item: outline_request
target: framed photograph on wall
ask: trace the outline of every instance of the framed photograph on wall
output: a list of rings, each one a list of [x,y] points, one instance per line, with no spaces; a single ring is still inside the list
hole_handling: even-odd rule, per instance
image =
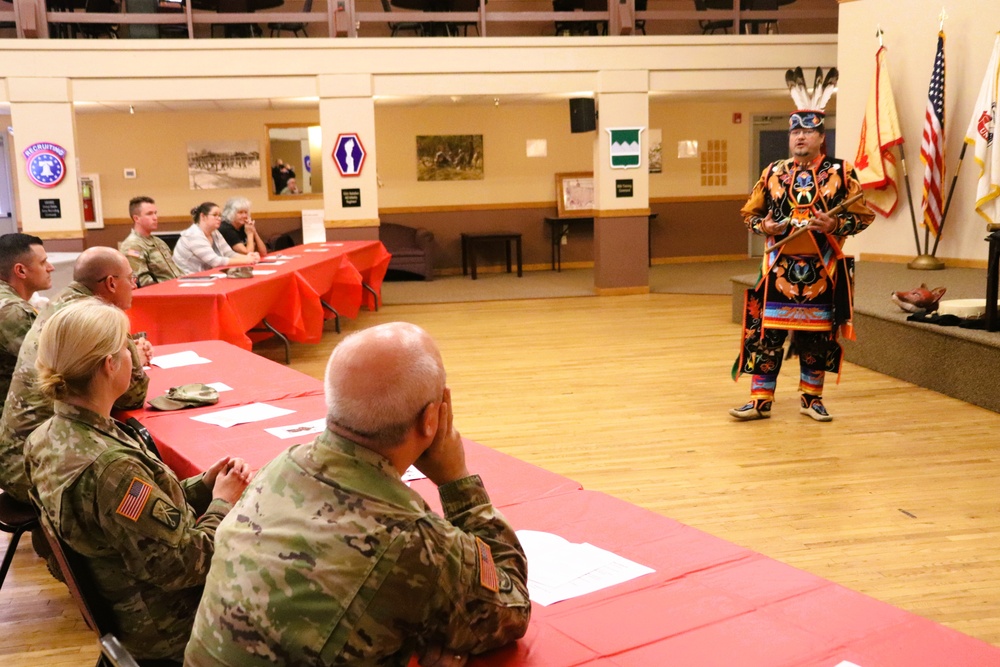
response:
[[[193,190],[212,189],[258,188],[261,184],[259,145],[257,141],[228,141],[202,142],[188,142],[187,153],[189,188]]]
[[[417,181],[428,181],[484,180],[483,135],[431,135],[416,137],[417,155]]]
[[[557,208],[559,217],[592,217],[594,206],[594,181],[593,171],[555,174],[556,182]]]

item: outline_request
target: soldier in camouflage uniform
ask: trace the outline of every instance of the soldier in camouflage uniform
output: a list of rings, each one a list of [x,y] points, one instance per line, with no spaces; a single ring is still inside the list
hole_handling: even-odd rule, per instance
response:
[[[87,573],[110,608],[119,640],[139,659],[181,659],[212,556],[215,530],[245,486],[250,473],[243,460],[223,458],[202,475],[181,481],[127,427],[110,418],[113,401],[131,379],[131,351],[128,346],[128,320],[121,311],[93,298],[70,304],[50,319],[40,337],[38,359],[40,388],[54,403],[54,415],[30,435],[25,445],[26,466],[32,485],[32,499],[62,541],[85,559]]]
[[[29,485],[24,472],[23,448],[25,440],[35,428],[52,415],[52,401],[39,392],[35,382],[37,375],[35,367],[39,336],[43,325],[51,316],[73,301],[94,296],[123,310],[130,307],[135,276],[124,256],[113,248],[93,247],[82,252],[74,267],[74,281],[40,314],[24,339],[0,422],[0,487],[22,502],[28,502]],[[131,383],[115,404],[116,409],[126,410],[141,407],[144,402],[149,380],[142,368],[152,357],[152,346],[144,339],[129,343],[133,362]]]
[[[132,198],[129,203],[129,213],[134,223],[132,231],[119,245],[119,249],[127,258],[136,276],[137,284],[141,287],[181,277],[186,274],[173,261],[172,252],[165,242],[151,233],[158,228],[158,214],[154,199],[144,196]]]
[[[415,652],[424,665],[464,665],[469,657],[523,637],[530,617],[526,560],[513,529],[493,507],[479,477],[467,471],[460,434],[453,427],[450,396],[439,351],[427,333],[412,324],[392,323],[361,331],[338,344],[326,370],[327,430],[312,443],[293,446],[265,467],[218,529],[214,559],[184,659],[187,666],[406,665]],[[438,486],[445,516],[440,517],[399,478],[413,464]]]
[[[35,236],[17,233],[0,236],[0,410],[4,404],[16,364],[17,357],[25,336],[37,316],[35,309],[28,301],[36,291],[48,289],[52,286],[52,266],[48,261],[41,239]]]

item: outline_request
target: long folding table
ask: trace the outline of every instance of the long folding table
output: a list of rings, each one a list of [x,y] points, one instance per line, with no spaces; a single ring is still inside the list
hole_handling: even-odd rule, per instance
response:
[[[390,256],[379,241],[346,241],[301,245],[274,254],[289,258],[262,262],[254,267],[254,276],[248,279],[210,278],[220,270],[212,270],[138,289],[134,292],[132,306],[128,312],[133,333],[144,332],[154,345],[204,340],[222,340],[249,350],[253,342],[247,333],[263,321],[288,339],[296,342],[315,343],[321,339],[324,319],[337,316],[356,317],[362,304],[375,308]]]
[[[582,489],[577,482],[466,440],[469,469],[481,475],[494,503],[516,528],[550,532],[576,543],[589,543],[651,568],[654,572],[599,591],[546,606],[534,603],[527,636],[514,644],[469,661],[473,667],[574,667],[578,666],[669,667],[991,667],[1000,666],[1000,649],[935,623],[668,518],[607,495]],[[165,460],[181,477],[197,473],[225,454],[243,456],[256,469],[293,443],[311,440],[312,435],[282,441],[262,429],[320,419],[325,412],[322,382],[222,342],[203,342],[159,347],[160,354],[193,349],[212,363],[167,370],[151,368],[150,399],[171,386],[191,382],[223,382],[235,389],[221,394],[219,405],[169,412],[131,411],[152,433]],[[194,415],[256,402],[292,409],[295,413],[267,421],[224,428],[190,420]],[[426,479],[410,483],[436,509],[440,509],[435,486]]]

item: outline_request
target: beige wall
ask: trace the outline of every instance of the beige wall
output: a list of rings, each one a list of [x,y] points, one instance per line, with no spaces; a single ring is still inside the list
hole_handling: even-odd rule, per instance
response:
[[[297,203],[291,208],[287,202],[269,202],[268,197],[270,173],[265,161],[265,123],[290,122],[319,122],[316,112],[297,111],[191,112],[138,113],[85,113],[77,115],[77,137],[81,172],[100,174],[104,218],[128,219],[127,203],[134,195],[145,194],[156,199],[161,217],[187,216],[190,209],[206,199],[221,204],[231,196],[245,196],[252,201],[255,212],[284,211],[302,207]],[[261,184],[259,188],[231,190],[193,190],[189,188],[187,168],[187,144],[192,141],[231,141],[257,139],[261,153]],[[136,168],[137,179],[125,179],[122,172],[127,168]]]
[[[839,59],[841,79],[838,101],[838,135],[842,156],[853,160],[875,66],[876,25],[883,28],[894,95],[897,103],[916,215],[920,221],[923,166],[919,159],[922,128],[942,6],[941,0],[906,0],[906,18],[900,17],[900,0],[865,0],[841,4]],[[946,187],[950,187],[974,103],[980,88],[998,28],[998,7],[995,0],[966,0],[946,3],[948,17],[944,25],[946,35],[945,52],[946,59],[945,150]],[[978,168],[969,153],[962,168],[938,252],[938,257],[986,261],[985,222],[973,211]],[[913,257],[916,251],[901,178],[901,205],[890,219],[879,218],[872,227],[852,241],[849,250],[855,253],[892,254]]]
[[[551,203],[555,201],[554,176],[558,172],[591,171],[595,132],[575,134],[570,133],[568,103],[564,100],[548,104],[465,105],[452,103],[414,107],[382,106],[375,109],[378,143],[379,204],[382,209]],[[76,116],[81,172],[100,174],[105,218],[127,218],[127,201],[137,193],[156,197],[162,217],[183,217],[195,205],[206,198],[220,202],[236,194],[250,198],[256,212],[292,212],[310,203],[269,200],[266,192],[271,174],[262,161],[261,187],[256,189],[195,191],[188,187],[186,149],[190,141],[259,140],[263,157],[265,123],[317,122],[316,111],[244,112],[83,113]],[[654,100],[650,105],[650,127],[661,129],[663,138],[663,173],[650,175],[650,198],[695,197],[746,193],[754,171],[750,167],[751,114],[758,113],[785,113],[791,103],[779,98],[709,102]],[[415,136],[428,134],[480,134],[484,135],[484,181],[417,182]],[[677,159],[677,141],[695,139],[703,147],[711,139],[727,140],[729,151],[729,181],[726,187],[701,187],[699,159]],[[548,149],[546,157],[525,157],[528,139],[545,139]],[[123,178],[124,168],[136,168],[137,179]],[[742,113],[742,124],[732,123],[733,113]]]

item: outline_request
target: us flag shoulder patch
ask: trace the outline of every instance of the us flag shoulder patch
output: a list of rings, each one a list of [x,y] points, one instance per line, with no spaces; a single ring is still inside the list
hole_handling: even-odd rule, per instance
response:
[[[133,480],[129,488],[117,509],[117,513],[133,521],[137,521],[143,510],[151,494],[152,486],[148,483],[136,477]]]
[[[476,537],[476,544],[478,552],[480,583],[483,587],[495,593],[499,590],[499,583],[497,573],[490,548],[481,538]]]

